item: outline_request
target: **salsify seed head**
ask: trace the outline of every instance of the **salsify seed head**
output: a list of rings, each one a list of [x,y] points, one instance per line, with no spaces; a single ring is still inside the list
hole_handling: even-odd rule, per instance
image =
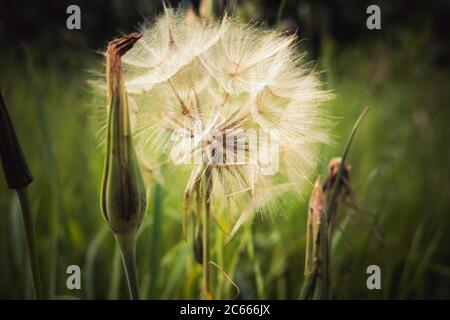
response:
[[[162,152],[177,166],[192,171],[185,192],[190,193],[205,172],[205,168],[210,168],[214,197],[233,201],[226,201],[228,211],[239,212],[239,218],[231,234],[246,220],[252,217],[252,212],[270,210],[272,199],[287,191],[301,192],[311,173],[316,168],[320,143],[327,143],[329,122],[320,105],[331,97],[330,93],[322,90],[319,78],[295,48],[296,38],[255,25],[245,24],[227,16],[220,20],[202,19],[189,12],[168,9],[153,22],[143,25],[140,31],[142,38],[124,55],[123,60],[127,91],[129,95],[135,139],[138,150],[151,164],[159,161]]]

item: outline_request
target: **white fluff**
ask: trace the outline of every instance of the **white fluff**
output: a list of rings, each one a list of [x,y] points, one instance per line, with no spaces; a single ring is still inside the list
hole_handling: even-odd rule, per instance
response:
[[[229,203],[227,212],[237,211],[240,216],[231,234],[257,210],[270,209],[271,201],[286,191],[300,192],[317,164],[320,144],[327,143],[329,122],[319,105],[330,97],[330,93],[321,90],[321,83],[315,73],[302,64],[302,57],[295,51],[295,38],[259,27],[240,23],[228,16],[219,21],[205,20],[183,12],[168,9],[152,25],[148,24],[142,27],[143,38],[123,57],[126,80],[126,86],[134,111],[135,142],[145,158],[151,162],[164,152],[177,166],[183,166],[192,171],[189,185],[204,173],[205,164],[211,166],[214,183],[213,197]],[[247,158],[240,162],[228,160],[237,154],[233,143],[225,143],[226,147],[216,149],[214,155],[225,157],[223,163],[215,163],[207,156],[211,141],[210,135],[216,130],[231,132],[233,138],[245,138],[244,131],[250,129],[261,130],[277,129],[280,134],[271,136],[279,145],[279,169],[275,175],[263,175],[263,162],[273,156],[272,151],[257,146],[257,155],[253,162]],[[203,163],[186,163],[194,157],[200,157]]]

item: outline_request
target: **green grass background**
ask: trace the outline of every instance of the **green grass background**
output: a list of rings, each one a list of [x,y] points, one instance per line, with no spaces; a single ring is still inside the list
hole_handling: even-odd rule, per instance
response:
[[[359,206],[369,211],[384,238],[383,244],[378,241],[361,215],[341,206],[337,214],[342,227],[334,234],[332,255],[333,297],[363,299],[450,298],[450,276],[449,225],[450,219],[449,138],[450,96],[448,71],[434,64],[427,33],[403,30],[387,39],[363,42],[338,50],[333,39],[322,37],[322,51],[316,63],[328,88],[333,90],[337,98],[328,104],[329,113],[335,120],[333,131],[334,144],[323,148],[322,162],[316,171],[324,176],[329,158],[339,155],[354,122],[365,105],[371,108],[360,127],[350,151],[351,183]],[[91,76],[87,70],[101,70],[102,58],[87,47],[80,52],[63,51],[50,53],[48,63],[42,64],[34,50],[26,48],[20,56],[4,51],[0,53],[1,64],[0,82],[20,140],[34,176],[30,191],[35,222],[42,277],[47,298],[128,298],[125,278],[113,238],[100,213],[99,194],[103,163],[103,152],[96,138],[97,128],[91,118],[94,99],[87,82]],[[302,200],[286,196],[277,212],[270,216],[257,216],[253,223],[246,224],[226,247],[222,246],[225,236],[215,225],[213,258],[239,285],[242,298],[297,299],[303,279],[307,201],[310,189]],[[148,211],[139,235],[137,250],[139,277],[143,299],[199,298],[201,267],[193,260],[192,237],[185,243],[181,235],[181,206],[186,177],[168,173],[163,186],[152,183]],[[0,298],[15,299],[32,297],[30,276],[18,199],[14,192],[6,188],[4,179],[0,177]],[[236,291],[221,273],[214,269],[212,282],[213,296],[217,298],[232,298]],[[82,272],[82,289],[70,291],[66,286],[66,267],[73,264],[80,265]],[[382,275],[381,290],[368,290],[366,268],[372,264],[380,265]]]

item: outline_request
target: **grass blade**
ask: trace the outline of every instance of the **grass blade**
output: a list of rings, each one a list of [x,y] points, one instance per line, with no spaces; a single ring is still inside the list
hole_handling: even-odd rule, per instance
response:
[[[329,240],[329,226],[332,213],[336,207],[336,202],[338,194],[338,186],[339,186],[347,156],[354,137],[362,119],[368,111],[369,107],[365,107],[356,121],[348,138],[341,157],[341,161],[331,192],[331,196],[325,212],[325,221],[321,224],[322,242],[322,259],[321,273],[323,276],[319,281],[319,292],[318,297],[322,299],[331,299],[331,291],[330,289],[331,283],[330,264],[331,256],[329,248],[330,247]]]

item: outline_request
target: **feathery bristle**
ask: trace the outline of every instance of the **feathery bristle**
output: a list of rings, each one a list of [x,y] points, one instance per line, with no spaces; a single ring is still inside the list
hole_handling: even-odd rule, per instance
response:
[[[241,216],[232,233],[257,210],[270,208],[270,201],[281,193],[291,190],[300,191],[317,164],[319,145],[328,142],[327,128],[329,124],[320,105],[331,97],[331,93],[321,90],[321,82],[316,74],[302,62],[302,56],[295,51],[295,38],[262,28],[241,23],[226,16],[220,21],[196,17],[181,11],[168,9],[152,24],[145,24],[140,31],[143,36],[123,58],[127,90],[130,94],[130,103],[137,105],[133,119],[137,146],[149,162],[155,161],[161,152],[165,152],[176,165],[183,166],[202,175],[199,165],[212,167],[213,196],[227,200],[245,198],[246,207],[240,210]]]

